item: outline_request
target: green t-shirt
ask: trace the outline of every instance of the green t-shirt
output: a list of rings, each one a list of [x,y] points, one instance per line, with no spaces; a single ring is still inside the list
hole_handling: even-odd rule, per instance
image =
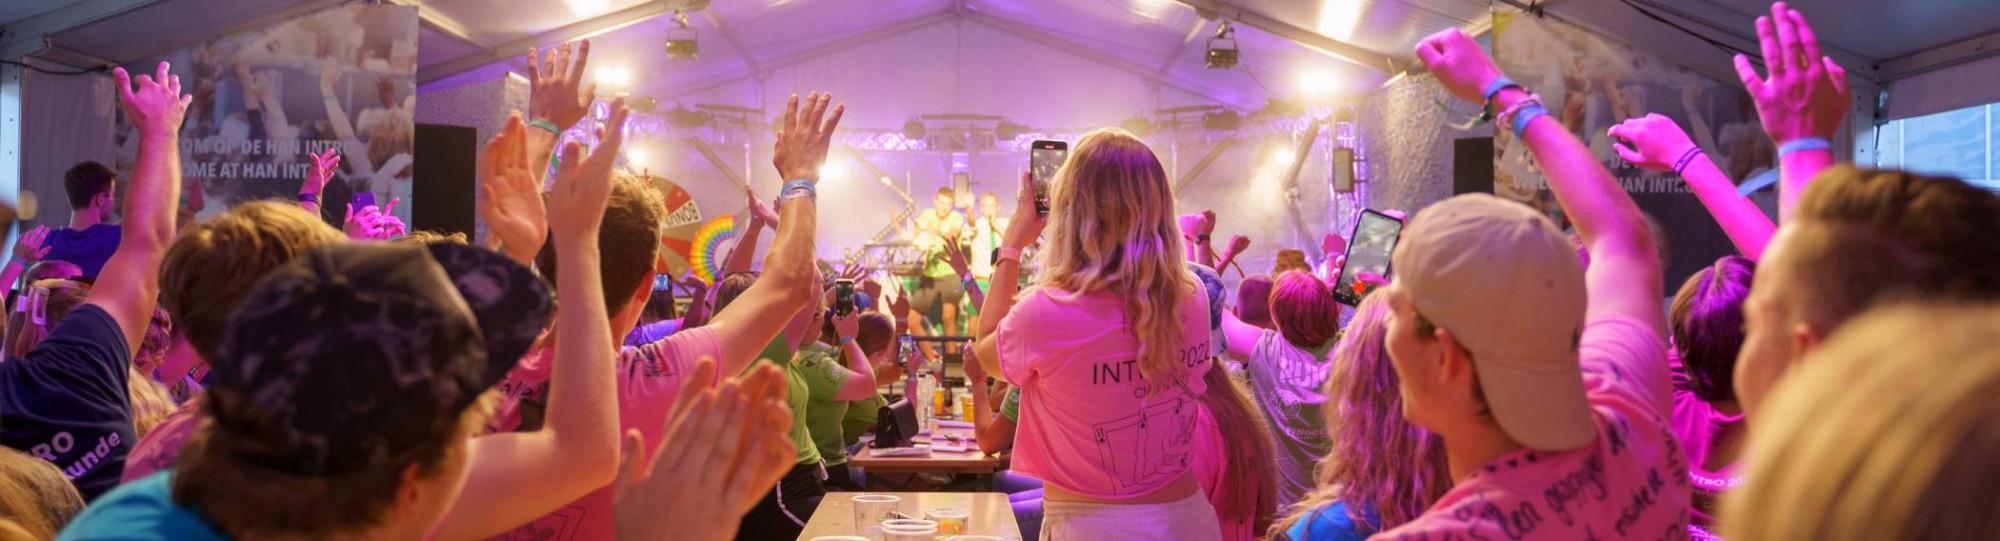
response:
[[[843,442],[842,422],[847,413],[848,403],[834,399],[844,385],[849,373],[840,363],[838,350],[823,343],[815,342],[802,347],[795,363],[808,388],[809,398],[805,420],[820,456],[830,465],[844,464],[847,459]]]
[[[759,353],[759,360],[769,362],[784,370],[788,385],[787,404],[795,417],[790,435],[797,447],[797,464],[818,464],[821,456],[813,442],[806,418],[810,393],[809,388],[797,362],[792,362],[793,354],[787,338],[781,333]]]
[[[869,397],[848,403],[845,414],[842,420],[842,441],[845,446],[852,446],[859,442],[861,436],[871,431],[877,423],[880,408],[887,404],[886,399],[878,393]]]
[[[1010,421],[1018,423],[1019,419],[1020,396],[1019,387],[1010,386],[1007,390],[1002,402],[999,414],[1003,417]]]

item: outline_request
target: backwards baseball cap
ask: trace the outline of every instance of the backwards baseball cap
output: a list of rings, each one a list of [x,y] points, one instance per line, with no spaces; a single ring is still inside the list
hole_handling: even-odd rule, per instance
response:
[[[1504,432],[1526,447],[1548,451],[1574,449],[1597,437],[1579,367],[1579,341],[1587,303],[1582,266],[1562,235],[1551,222],[1527,206],[1481,193],[1458,196],[1424,209],[1411,220],[1393,257],[1398,286],[1408,294],[1415,311],[1449,333],[1469,351],[1489,409]]]
[[[232,316],[211,367],[208,408],[218,428],[232,435],[230,452],[251,464],[299,476],[323,477],[400,464],[448,431],[456,430],[464,410],[505,375],[530,348],[554,311],[549,291],[532,271],[483,248],[441,243],[421,246],[380,243],[336,243],[312,249],[273,271],[256,286]]]

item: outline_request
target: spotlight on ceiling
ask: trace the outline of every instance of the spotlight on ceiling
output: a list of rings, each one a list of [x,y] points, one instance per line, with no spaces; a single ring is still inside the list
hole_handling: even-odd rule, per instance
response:
[[[1236,66],[1239,60],[1239,52],[1234,35],[1234,30],[1228,21],[1222,21],[1218,24],[1215,34],[1208,40],[1204,66],[1208,69],[1230,69]]]
[[[916,140],[923,139],[927,133],[927,128],[925,124],[921,119],[913,118],[905,122],[903,129],[903,134],[906,139],[911,140]]]
[[[669,59],[686,59],[693,60],[698,59],[699,47],[697,39],[698,33],[695,29],[691,28],[685,12],[676,10],[674,18],[677,27],[668,30],[665,42],[665,53]]]
[[[1238,112],[1227,110],[1205,113],[1200,123],[1204,129],[1219,131],[1230,131],[1238,129],[1242,123],[1242,116]]]
[[[1135,116],[1126,120],[1120,124],[1120,128],[1138,137],[1145,137],[1150,135],[1152,130],[1152,123],[1150,119],[1143,116]]]
[[[687,129],[698,128],[708,124],[712,120],[712,116],[709,112],[691,110],[679,105],[674,109],[666,112],[665,116],[667,121],[676,128]]]

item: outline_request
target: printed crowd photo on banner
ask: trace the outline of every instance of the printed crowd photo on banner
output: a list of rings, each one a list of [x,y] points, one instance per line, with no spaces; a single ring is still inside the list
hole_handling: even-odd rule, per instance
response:
[[[1534,90],[1549,111],[1584,142],[1652,220],[1664,264],[1667,291],[1674,291],[1681,278],[1736,250],[1685,182],[1672,172],[1641,169],[1621,158],[1607,130],[1625,121],[1655,113],[1671,119],[1710,160],[1769,216],[1776,217],[1776,150],[1758,122],[1753,103],[1739,81],[1719,80],[1697,73],[1626,44],[1557,21],[1502,12],[1494,15],[1493,59],[1509,77]],[[1544,211],[1566,232],[1575,234],[1525,147],[1507,128],[1495,130],[1495,194]]]
[[[319,195],[323,216],[333,224],[341,224],[350,202],[357,212],[370,203],[411,223],[416,54],[418,17],[415,7],[354,4],[235,34],[128,64],[133,73],[148,73],[162,60],[168,61],[194,99],[187,114],[181,140],[184,179],[182,213],[202,218],[219,214],[238,202],[262,199],[294,199],[311,171],[312,155],[335,147],[341,161]],[[129,179],[140,138],[121,112],[116,131],[118,150],[117,169]]]

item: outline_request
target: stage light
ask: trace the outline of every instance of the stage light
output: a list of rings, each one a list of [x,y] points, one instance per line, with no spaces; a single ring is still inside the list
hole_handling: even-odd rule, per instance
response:
[[[1303,73],[1298,80],[1298,90],[1300,95],[1309,96],[1326,96],[1334,94],[1337,83],[1337,78],[1332,72],[1315,70]]]
[[[1290,166],[1296,158],[1292,150],[1280,148],[1272,152],[1270,156],[1270,160],[1272,164],[1281,167]]]
[[[690,27],[686,14],[680,10],[676,10],[674,17],[677,27],[668,30],[665,42],[665,53],[669,59],[698,59],[699,48],[697,31]]]
[[[1234,35],[1234,30],[1227,20],[1219,22],[1215,35],[1208,40],[1208,45],[1205,57],[1205,68],[1210,69],[1230,69],[1236,66],[1239,60],[1239,52]]]
[[[837,163],[829,162],[822,165],[820,169],[820,179],[822,182],[835,181],[844,175],[844,168]]]
[[[572,11],[578,15],[588,16],[596,14],[608,9],[609,0],[566,0]]]
[[[1230,131],[1238,129],[1242,123],[1242,115],[1234,111],[1224,110],[1223,111],[1204,113],[1201,123],[1205,129],[1219,131]]]
[[[626,157],[632,168],[644,168],[647,161],[647,155],[642,149],[632,148],[626,151]]]
[[[1369,2],[1365,0],[1324,0],[1319,16],[1318,25],[1319,33],[1337,40],[1346,41],[1353,39],[1354,31],[1358,28],[1364,10]]]
[[[607,66],[605,67],[600,67],[597,76],[598,82],[605,86],[613,88],[622,88],[628,86],[630,81],[630,71],[624,67]]]
[[[880,178],[881,183],[892,186],[894,185],[894,179],[888,176],[884,176]]]

